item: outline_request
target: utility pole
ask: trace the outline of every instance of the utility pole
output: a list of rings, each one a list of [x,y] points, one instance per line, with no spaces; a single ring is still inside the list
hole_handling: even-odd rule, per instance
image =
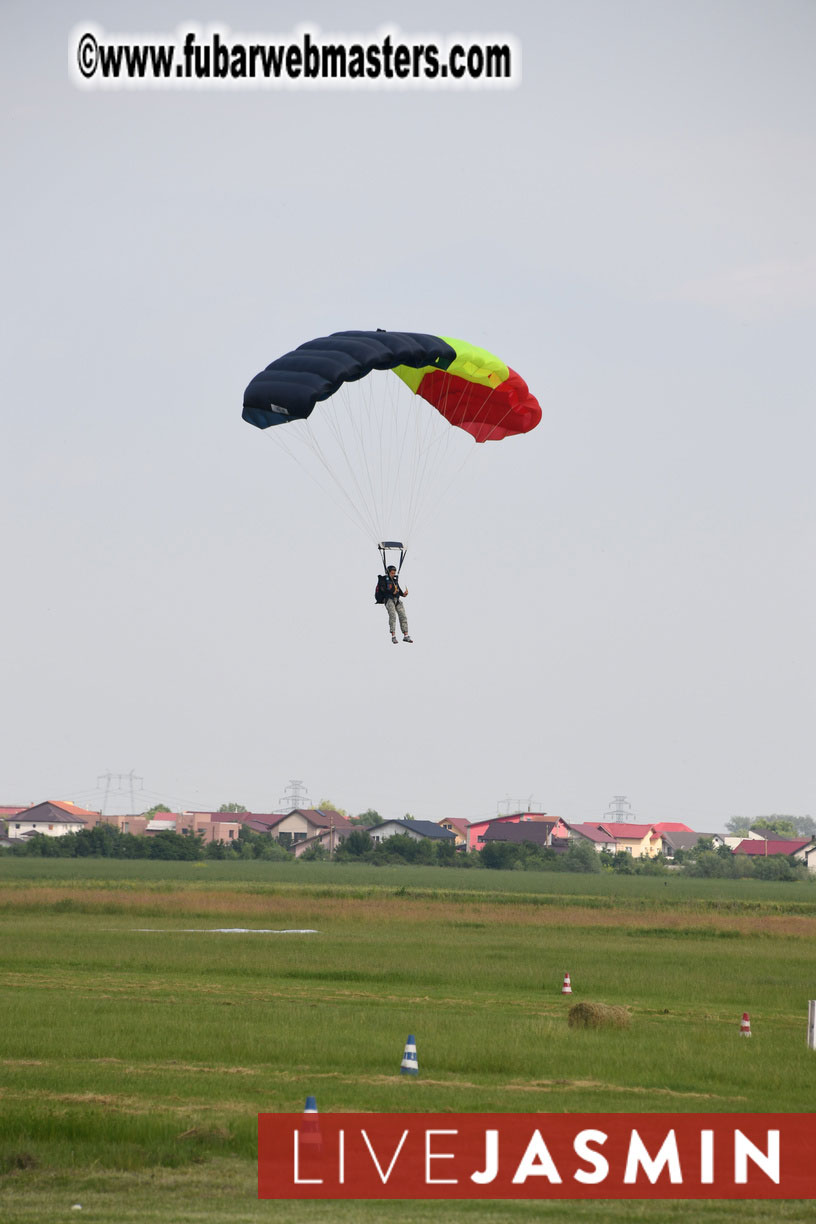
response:
[[[97,788],[103,780],[105,787],[102,805],[102,811],[104,815],[112,786],[119,793],[128,792],[130,800],[129,814],[135,814],[135,790],[142,789],[144,779],[135,775],[135,771],[131,770],[128,774],[115,774],[109,771],[97,777]],[[136,782],[140,784],[136,788]]]
[[[515,812],[520,813],[524,812],[543,811],[543,807],[539,801],[530,796],[525,807],[521,799],[512,800],[508,794],[505,800],[497,801],[497,815],[510,815]]]
[[[291,780],[285,791],[284,796],[279,799],[279,806],[276,812],[287,812],[297,809],[311,809],[311,801],[306,791],[302,780]]]
[[[605,818],[609,818],[614,822],[618,822],[633,821],[634,815],[631,806],[626,797],[622,795],[615,795],[610,805],[610,809],[604,814]]]

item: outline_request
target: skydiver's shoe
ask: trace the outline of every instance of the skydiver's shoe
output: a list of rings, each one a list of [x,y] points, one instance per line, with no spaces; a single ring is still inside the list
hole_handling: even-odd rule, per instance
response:
[[[391,639],[393,644],[397,644],[398,640],[396,635],[392,634],[392,638]]]
[[[410,636],[406,635],[402,638],[404,642],[413,644],[413,640]]]

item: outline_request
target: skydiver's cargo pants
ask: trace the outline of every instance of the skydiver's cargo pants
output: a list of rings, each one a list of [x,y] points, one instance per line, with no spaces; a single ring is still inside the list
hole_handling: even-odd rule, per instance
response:
[[[400,628],[404,636],[408,634],[408,624],[403,602],[401,598],[396,600],[390,599],[384,603],[388,613],[390,631],[393,636],[395,630],[397,617],[399,617]]]

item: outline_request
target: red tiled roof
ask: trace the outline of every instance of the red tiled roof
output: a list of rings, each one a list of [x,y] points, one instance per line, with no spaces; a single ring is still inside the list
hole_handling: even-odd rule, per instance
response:
[[[253,828],[257,826],[262,826],[262,831],[270,829],[284,819],[284,814],[276,813],[263,814],[248,812],[242,812],[240,813],[231,813],[229,818],[241,824],[250,824]]]
[[[790,855],[810,844],[812,838],[796,839],[797,840],[745,839],[735,847],[733,852],[745,854],[752,856],[770,856],[776,854]]]
[[[610,832],[615,838],[634,839],[642,839],[654,830],[654,826],[650,824],[632,824],[621,822],[612,821],[603,823],[601,827]]]
[[[658,832],[694,832],[686,825],[679,822],[660,822],[651,826]]]
[[[527,820],[536,820],[553,819],[545,813],[517,812],[492,817],[479,819],[468,822],[470,828],[477,826],[485,826],[500,823],[516,823]]]
[[[262,817],[257,819],[250,818],[246,818],[239,822],[255,832],[266,833],[270,831],[277,822],[270,817]]]
[[[447,825],[451,826],[461,834],[465,834],[469,826],[470,822],[462,818],[443,818],[443,820],[439,822],[442,826]]]
[[[101,815],[99,811],[84,809],[68,801],[48,801],[52,806],[60,808],[72,815],[80,817],[85,816],[96,816]]]
[[[594,842],[603,843],[607,843],[616,839],[607,831],[606,827],[597,823],[583,822],[585,823],[570,823],[564,822],[567,829],[571,831],[575,831]]]
[[[317,826],[328,829],[332,825],[336,829],[350,825],[349,819],[335,810],[329,809],[296,809],[295,811]]]

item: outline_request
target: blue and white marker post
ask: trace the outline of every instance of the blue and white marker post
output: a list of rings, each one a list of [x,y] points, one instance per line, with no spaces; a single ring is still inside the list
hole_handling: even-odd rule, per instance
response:
[[[306,1098],[302,1139],[304,1155],[312,1154],[319,1155],[322,1151],[322,1138],[315,1095],[311,1095]]]
[[[400,1070],[400,1074],[418,1075],[418,1062],[416,1046],[416,1040],[413,1035],[409,1035],[406,1042]]]

